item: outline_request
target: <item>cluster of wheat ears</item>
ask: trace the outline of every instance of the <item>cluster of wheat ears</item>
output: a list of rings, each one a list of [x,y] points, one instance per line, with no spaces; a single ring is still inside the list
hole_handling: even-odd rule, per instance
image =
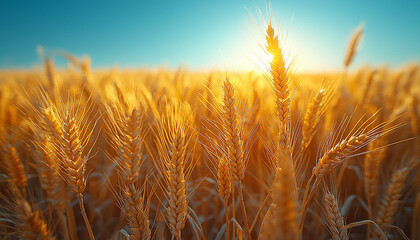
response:
[[[354,72],[348,72],[362,35],[362,29],[358,29],[350,40],[343,66],[344,71],[321,74],[294,74],[286,57],[281,38],[271,23],[266,25],[264,36],[264,51],[273,57],[261,73],[194,73],[181,68],[175,72],[167,70],[105,71],[91,71],[89,60],[62,54],[70,63],[71,68],[56,71],[50,58],[44,58],[44,71],[0,71],[1,170],[0,183],[0,239],[6,239],[244,239],[420,239],[420,191],[419,152],[420,116],[417,101],[420,91],[420,66],[412,65],[392,71],[384,67],[374,69],[366,67]]]

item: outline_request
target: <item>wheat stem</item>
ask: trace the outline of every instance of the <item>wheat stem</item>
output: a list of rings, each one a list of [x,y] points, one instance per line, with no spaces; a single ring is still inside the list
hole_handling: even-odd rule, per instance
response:
[[[83,200],[83,196],[80,192],[80,194],[78,194],[79,207],[80,207],[81,213],[83,217],[88,233],[91,240],[94,240],[95,238],[92,231],[89,221],[89,220],[86,213]]]
[[[248,224],[248,220],[246,211],[244,198],[243,195],[243,183],[241,182],[240,181],[238,186],[239,188],[239,193],[241,204],[243,218],[246,232],[247,236],[247,239],[252,239],[251,236],[251,232]]]

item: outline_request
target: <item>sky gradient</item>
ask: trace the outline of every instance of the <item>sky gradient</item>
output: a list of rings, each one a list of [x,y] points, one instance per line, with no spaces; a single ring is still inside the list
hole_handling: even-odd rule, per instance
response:
[[[41,64],[36,49],[40,44],[52,55],[55,62],[60,66],[65,66],[65,61],[53,53],[59,50],[65,50],[78,56],[90,55],[93,68],[118,67],[122,68],[157,67],[164,65],[170,68],[185,66],[194,70],[224,69],[237,70],[249,70],[254,67],[255,50],[258,45],[252,34],[263,34],[253,26],[253,17],[260,24],[258,7],[266,17],[266,1],[251,0],[209,1],[173,1],[167,0],[145,1],[38,1],[0,0],[0,68],[30,68]],[[367,64],[378,66],[384,64],[395,66],[420,60],[420,1],[366,1],[362,0],[344,1],[323,0],[311,1],[273,1],[271,6],[279,31],[287,37],[286,42],[298,70],[315,72],[342,68],[345,51],[349,38],[354,30],[360,23],[364,23],[365,31],[362,43],[354,63],[355,67]]]

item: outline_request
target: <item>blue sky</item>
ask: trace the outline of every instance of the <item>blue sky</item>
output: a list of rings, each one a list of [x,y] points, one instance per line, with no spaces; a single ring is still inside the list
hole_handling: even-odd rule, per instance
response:
[[[55,62],[64,67],[66,63],[53,53],[59,50],[65,50],[78,56],[89,55],[94,68],[117,67],[124,68],[168,66],[173,69],[181,65],[196,70],[222,68],[245,70],[254,67],[255,50],[258,45],[252,34],[263,34],[256,29],[250,30],[254,17],[259,23],[258,8],[266,15],[266,1],[252,0],[173,1],[167,0],[145,1],[16,1],[0,0],[0,68],[28,68],[41,64],[35,48],[40,45],[53,54]],[[378,66],[384,64],[396,66],[409,62],[420,61],[420,1],[372,1],[358,0],[348,1],[318,0],[276,1],[272,0],[271,6],[279,31],[287,36],[286,43],[299,70],[312,72],[337,69],[341,68],[348,40],[355,28],[363,21],[365,32],[360,50],[354,62],[355,67],[367,64]]]

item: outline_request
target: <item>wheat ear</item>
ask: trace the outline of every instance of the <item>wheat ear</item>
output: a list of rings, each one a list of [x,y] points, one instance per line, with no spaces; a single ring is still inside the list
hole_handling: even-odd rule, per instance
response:
[[[60,139],[62,135],[62,131],[58,122],[56,114],[53,110],[52,108],[43,108],[41,112],[44,125],[44,129],[49,135],[54,137],[58,139]]]
[[[370,210],[371,210],[373,204],[375,204],[377,199],[379,180],[380,166],[386,155],[386,148],[384,147],[386,144],[384,137],[380,137],[380,138],[368,144],[368,150],[364,159],[363,165],[364,165],[363,174],[364,172],[364,188],[367,200]]]
[[[305,147],[309,144],[315,131],[316,126],[319,121],[320,120],[323,106],[323,101],[325,94],[325,90],[321,88],[313,98],[306,112],[305,113],[303,122],[302,133],[303,137],[301,145]]]
[[[125,186],[123,193],[127,219],[129,224],[131,228],[130,240],[147,240],[151,238],[151,232],[149,226],[149,221],[147,213],[145,210],[144,200],[140,190],[136,188],[134,184],[129,184]]]
[[[363,33],[363,29],[360,25],[353,34],[348,45],[346,55],[344,60],[344,64],[346,68],[348,68],[352,62],[354,58],[356,51],[358,45],[361,39],[361,37]]]
[[[116,141],[118,148],[118,163],[122,169],[123,175],[128,183],[134,183],[138,180],[141,166],[142,150],[143,138],[142,125],[142,116],[139,110],[133,109],[130,114],[125,114],[119,123],[119,137],[116,137]]]
[[[55,85],[55,71],[53,61],[49,57],[45,59],[44,65],[45,71],[49,86],[49,89],[52,91],[54,91]]]
[[[239,183],[239,195],[241,203],[242,213],[246,231],[248,238],[251,238],[250,234],[250,229],[248,224],[247,215],[245,209],[244,199],[243,192],[243,186],[242,182],[244,178],[246,166],[244,158],[243,147],[243,142],[239,127],[238,120],[238,116],[234,94],[234,89],[230,82],[229,78],[226,76],[224,83],[224,128],[225,138],[227,146],[227,150],[229,158],[230,171],[234,180]],[[232,203],[234,208],[234,200]]]
[[[334,240],[347,240],[349,239],[347,231],[344,224],[344,220],[343,217],[340,212],[337,201],[333,194],[327,192],[324,197],[325,205],[325,209],[328,227],[332,236]]]
[[[376,217],[376,221],[384,232],[386,236],[389,231],[389,227],[386,226],[393,223],[393,218],[398,209],[400,202],[399,202],[403,192],[404,184],[405,180],[409,173],[410,169],[408,167],[404,167],[396,170],[392,175],[391,181],[388,186],[385,194],[379,206],[379,209]]]
[[[45,136],[42,140],[42,145],[38,151],[39,159],[37,162],[37,169],[39,177],[41,188],[45,190],[49,199],[54,200],[51,202],[57,201],[58,204],[62,204],[59,194],[61,179],[58,173],[58,169],[57,162],[53,153],[53,147],[50,141]],[[60,206],[61,209],[64,206]]]
[[[35,239],[50,240],[55,239],[53,236],[44,220],[43,220],[39,211],[34,211],[26,200],[22,199],[18,199],[16,202],[16,210],[18,222],[19,223],[17,226],[19,230],[19,239],[30,240]]]
[[[87,157],[83,155],[83,147],[82,142],[80,138],[80,133],[75,118],[71,116],[71,115],[68,111],[63,120],[63,126],[62,130],[63,134],[63,143],[62,145],[64,153],[63,161],[63,169],[66,174],[66,181],[71,189],[75,194],[82,195],[84,190],[86,186],[86,169]]]
[[[228,202],[231,192],[231,188],[232,184],[231,179],[231,175],[229,170],[229,166],[227,160],[224,158],[220,158],[218,164],[217,180],[218,186],[218,192],[225,202]]]
[[[271,23],[267,26],[266,35],[266,52],[272,55],[272,60],[270,63],[270,70],[272,78],[274,88],[276,96],[276,100],[277,112],[280,123],[288,124],[290,117],[290,99],[288,85],[288,74],[287,76],[288,69],[285,62],[283,52],[279,45],[279,40],[273,28]]]
[[[25,172],[25,168],[16,151],[15,147],[9,144],[7,144],[5,148],[5,155],[6,171],[12,181],[23,191],[24,195],[25,195],[26,190],[25,189],[28,183],[26,182],[28,181]]]
[[[238,115],[237,110],[235,105],[234,90],[233,86],[232,86],[228,77],[225,78],[224,85],[224,107],[223,105],[224,113],[224,126],[225,138],[227,146],[227,150],[229,158],[229,165],[232,176],[235,181],[242,181],[244,177],[245,173],[245,167],[243,151],[242,141],[238,124]]]
[[[331,171],[343,161],[347,157],[352,153],[356,151],[363,146],[369,141],[370,137],[366,134],[361,134],[357,136],[352,136],[348,139],[343,140],[325,153],[319,161],[317,165],[314,170],[314,175],[320,178],[324,176],[327,173]]]
[[[368,98],[369,92],[371,88],[374,77],[376,73],[376,71],[370,71],[367,76],[366,80],[362,94],[361,100],[360,103],[362,106],[366,106],[366,103],[368,103]]]
[[[17,186],[23,190],[24,190],[27,185],[27,175],[26,177],[24,166],[20,159],[18,155],[15,147],[8,144],[7,146],[6,144],[5,154],[6,152],[5,161],[6,165],[7,169],[6,169],[8,174],[11,179]]]
[[[168,186],[167,190],[168,202],[167,210],[168,214],[168,222],[172,235],[177,239],[181,239],[181,231],[185,226],[187,210],[187,202],[185,174],[184,170],[185,168],[185,152],[186,148],[185,139],[185,133],[183,129],[179,129],[172,138],[172,140],[169,144],[169,161],[166,163]]]
[[[145,211],[144,200],[140,190],[135,185],[140,176],[140,171],[141,165],[143,137],[142,126],[143,116],[138,109],[134,109],[129,112],[124,111],[123,115],[116,119],[118,130],[115,140],[117,147],[117,163],[121,168],[126,185],[123,189],[124,202],[126,211],[126,217],[131,228],[130,239],[142,240],[145,239],[150,239],[151,234],[147,212]],[[128,109],[128,106],[122,94],[119,98],[120,101],[124,101],[124,109]]]

